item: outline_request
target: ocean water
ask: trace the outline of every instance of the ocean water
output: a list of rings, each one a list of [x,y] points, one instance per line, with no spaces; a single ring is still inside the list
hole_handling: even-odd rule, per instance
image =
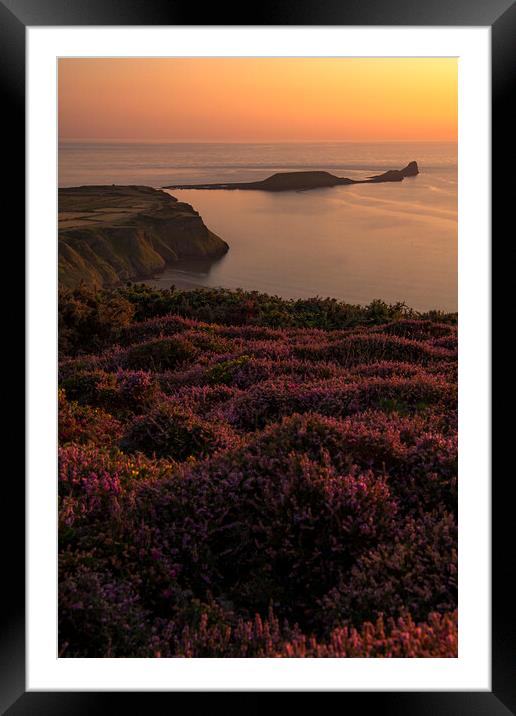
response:
[[[59,147],[59,186],[90,184],[143,184],[156,187],[177,183],[248,181],[263,179],[275,172],[317,169],[352,178],[361,178],[390,169],[403,168],[410,160],[417,160],[421,174],[398,183],[341,186],[304,192],[271,193],[258,191],[170,190],[172,195],[191,204],[201,215],[209,228],[228,242],[231,250],[216,262],[184,261],[147,282],[160,287],[220,286],[261,291],[286,297],[330,296],[352,303],[366,304],[377,297],[389,302],[404,301],[417,310],[457,310],[457,156],[455,143],[355,143],[339,142],[252,144],[118,143],[66,142]]]

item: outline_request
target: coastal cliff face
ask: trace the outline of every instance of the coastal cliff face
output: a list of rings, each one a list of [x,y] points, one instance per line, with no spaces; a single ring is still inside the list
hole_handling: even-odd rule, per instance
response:
[[[227,252],[228,244],[208,229],[199,214],[188,204],[179,201],[163,191],[143,186],[114,186],[88,186],[59,189],[59,212],[58,235],[59,259],[59,282],[61,286],[74,287],[81,283],[100,286],[116,285],[126,280],[144,278],[154,275],[179,259],[188,257],[215,258]]]

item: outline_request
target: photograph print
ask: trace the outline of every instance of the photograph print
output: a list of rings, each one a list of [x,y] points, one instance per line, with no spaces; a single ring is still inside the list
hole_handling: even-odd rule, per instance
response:
[[[58,158],[59,526],[58,645],[60,658],[454,658],[458,657],[457,564],[457,59],[438,57],[98,58],[58,59]]]

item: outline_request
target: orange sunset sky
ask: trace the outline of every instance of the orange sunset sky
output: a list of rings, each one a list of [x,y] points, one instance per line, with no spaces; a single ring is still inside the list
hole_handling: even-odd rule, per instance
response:
[[[61,140],[74,139],[166,141],[260,141],[345,140],[349,141],[414,140],[456,141],[457,135],[457,60],[453,58],[236,58],[94,59],[60,59],[58,67],[59,134]]]

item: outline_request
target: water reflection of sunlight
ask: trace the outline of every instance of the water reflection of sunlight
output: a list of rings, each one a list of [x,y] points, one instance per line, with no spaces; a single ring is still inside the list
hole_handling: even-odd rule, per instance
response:
[[[348,205],[352,207],[381,212],[388,211],[401,216],[408,214],[414,217],[434,218],[437,220],[447,220],[455,223],[457,219],[457,210],[425,205],[420,201],[407,202],[407,201],[386,198],[366,196],[354,190],[348,190],[345,195],[333,201]]]

